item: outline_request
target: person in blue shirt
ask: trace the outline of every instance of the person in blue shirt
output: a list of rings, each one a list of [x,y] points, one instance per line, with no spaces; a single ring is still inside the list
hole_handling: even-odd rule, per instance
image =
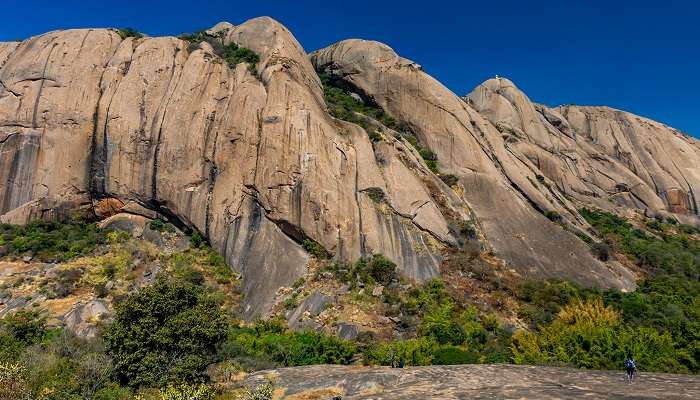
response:
[[[635,373],[636,373],[636,364],[634,360],[630,354],[625,361],[625,365],[627,376],[628,383],[630,384],[633,382]]]

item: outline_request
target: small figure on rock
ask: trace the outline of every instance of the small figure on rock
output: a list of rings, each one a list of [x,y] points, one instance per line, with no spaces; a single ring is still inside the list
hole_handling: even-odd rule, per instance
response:
[[[633,382],[635,373],[636,373],[636,364],[634,360],[631,355],[629,355],[625,362],[625,366],[626,370],[628,384],[630,384]]]

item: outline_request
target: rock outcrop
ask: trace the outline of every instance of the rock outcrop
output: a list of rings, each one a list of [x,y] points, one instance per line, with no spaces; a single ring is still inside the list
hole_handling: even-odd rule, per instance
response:
[[[105,217],[121,212],[168,219],[182,229],[199,229],[234,269],[242,273],[247,318],[267,314],[279,287],[288,286],[306,271],[309,256],[299,244],[305,240],[316,241],[342,262],[379,252],[396,262],[404,276],[419,282],[438,275],[444,252],[462,242],[455,225],[469,218],[480,230],[490,250],[523,276],[574,280],[582,284],[628,289],[634,286],[634,275],[619,265],[600,263],[571,231],[590,229],[576,211],[581,205],[644,210],[649,213],[672,213],[694,222],[699,208],[694,194],[700,185],[700,148],[698,142],[658,123],[609,109],[568,106],[552,109],[532,103],[507,80],[488,80],[465,100],[452,93],[414,63],[398,56],[387,45],[351,39],[313,53],[310,59],[291,33],[276,21],[263,16],[236,26],[222,22],[208,31],[226,43],[235,43],[257,52],[260,60],[253,70],[242,63],[231,68],[206,41],[195,45],[173,37],[122,38],[114,29],[88,29],[50,32],[18,43],[0,43],[0,221],[21,224],[39,218],[62,218],[84,208]],[[362,127],[330,117],[324,102],[323,89],[315,68],[330,72],[361,96],[411,128],[423,145],[437,154],[440,169],[459,178],[455,187],[446,186],[427,166],[416,150],[393,130],[374,120],[381,141],[373,143]],[[547,211],[557,211],[566,229],[544,217]]]
[[[689,222],[697,222],[698,204],[695,193],[700,184],[700,153],[697,141],[668,126],[618,110],[602,107],[561,106],[553,109],[533,103],[507,79],[498,78],[486,81],[466,97],[466,101],[495,125],[506,138],[510,150],[533,165],[559,193],[610,210],[620,207],[645,211],[649,215],[676,213]]]
[[[389,47],[380,43],[361,40],[346,40],[313,53],[311,57],[316,67],[339,79],[370,102],[376,103],[398,119],[407,123],[423,145],[437,154],[440,170],[458,176],[460,181],[462,200],[474,211],[488,241],[498,256],[504,259],[522,274],[543,278],[557,278],[566,277],[588,285],[594,284],[629,288],[634,280],[626,270],[610,265],[604,265],[592,257],[586,245],[573,234],[550,222],[544,215],[547,211],[556,211],[561,215],[568,215],[574,229],[585,228],[583,219],[577,215],[576,206],[565,196],[537,183],[537,167],[527,159],[513,152],[498,127],[472,107],[423,71],[418,64],[399,56]]]
[[[276,392],[289,399],[326,399],[337,398],[357,400],[364,399],[393,399],[414,400],[431,398],[438,399],[533,399],[549,400],[560,399],[693,399],[700,396],[700,378],[689,375],[642,373],[638,375],[633,385],[624,384],[624,373],[620,371],[596,371],[565,368],[488,364],[397,368],[324,365],[280,369],[257,372],[244,380],[243,385],[251,387],[262,385],[270,378],[274,379]]]

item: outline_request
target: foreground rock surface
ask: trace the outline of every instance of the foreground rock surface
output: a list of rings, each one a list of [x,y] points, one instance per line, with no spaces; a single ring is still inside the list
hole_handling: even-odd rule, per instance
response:
[[[253,386],[263,384],[269,376],[275,376],[278,398],[299,399],[329,399],[340,395],[344,400],[356,399],[543,399],[700,399],[700,376],[641,373],[633,385],[626,384],[624,373],[620,371],[593,371],[564,368],[507,365],[470,365],[418,367],[399,369],[376,367],[331,366],[324,365],[292,368],[258,372],[247,378],[243,384]]]

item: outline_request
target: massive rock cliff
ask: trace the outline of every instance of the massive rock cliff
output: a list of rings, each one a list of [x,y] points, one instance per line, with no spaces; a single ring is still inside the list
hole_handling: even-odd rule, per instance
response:
[[[389,47],[375,42],[348,40],[308,55],[286,28],[270,18],[256,18],[238,26],[222,23],[211,29],[226,42],[250,48],[261,58],[254,70],[241,63],[231,69],[206,41],[196,45],[171,37],[122,39],[114,29],[93,29],[50,32],[18,43],[0,43],[0,222],[21,223],[40,218],[62,218],[80,209],[94,210],[97,214],[157,212],[182,227],[202,231],[233,268],[242,273],[247,317],[266,314],[279,287],[288,286],[306,271],[309,256],[299,244],[308,239],[318,242],[339,260],[351,261],[368,254],[381,253],[395,261],[406,278],[420,281],[439,275],[442,256],[463,241],[455,227],[465,219],[474,222],[487,248],[522,276],[570,279],[586,285],[633,287],[635,275],[617,263],[600,263],[573,231],[590,231],[576,210],[585,204],[618,211],[637,209],[649,213],[673,213],[688,221],[697,221],[698,204],[694,193],[700,186],[700,147],[697,141],[661,124],[607,108],[565,106],[554,109],[534,104],[506,79],[490,79],[462,100],[410,61],[397,56]],[[316,68],[332,75],[338,82],[408,126],[422,145],[436,153],[441,172],[455,175],[459,181],[450,188],[431,171],[413,146],[391,129],[373,120],[381,140],[372,142],[362,127],[329,116]],[[557,210],[562,223],[554,223],[544,215]]]

